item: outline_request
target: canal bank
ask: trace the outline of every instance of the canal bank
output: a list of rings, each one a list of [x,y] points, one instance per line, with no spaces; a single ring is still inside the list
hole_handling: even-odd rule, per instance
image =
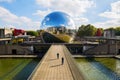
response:
[[[115,58],[99,58],[101,57],[97,58],[93,57],[95,58],[75,58],[75,59],[80,71],[81,71],[83,76],[84,76],[85,80],[120,80],[120,60]]]
[[[39,63],[40,59],[41,58],[29,58],[31,57],[27,58],[25,58],[21,57],[23,58],[17,57],[5,57],[7,58],[3,57],[5,58],[0,58],[0,80],[27,80],[27,79],[37,65]]]

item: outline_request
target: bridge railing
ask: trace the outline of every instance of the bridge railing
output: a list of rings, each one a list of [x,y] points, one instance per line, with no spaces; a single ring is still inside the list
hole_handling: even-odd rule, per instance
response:
[[[43,63],[44,58],[45,60],[48,55],[46,55],[51,49],[49,49],[48,52],[46,52],[45,56],[44,56],[38,64],[37,67],[36,67],[28,78],[27,80],[32,80],[32,79],[34,75],[41,63],[42,61]],[[52,48],[51,46],[50,48]]]
[[[76,62],[74,60],[71,56],[72,56],[68,49],[67,50],[66,46],[63,46],[63,50],[65,54],[66,60],[68,62],[68,66],[69,66],[71,72],[74,79],[75,80],[85,80],[77,66]]]

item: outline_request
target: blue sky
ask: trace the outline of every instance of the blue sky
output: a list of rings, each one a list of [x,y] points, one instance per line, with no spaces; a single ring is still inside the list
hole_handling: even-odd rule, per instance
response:
[[[61,11],[69,14],[75,23],[75,24],[77,27],[83,24],[92,24],[97,27],[100,28],[98,27],[106,28],[120,26],[120,1],[118,0],[0,0],[0,27],[11,27],[20,29],[31,30],[35,30],[40,29],[41,22],[46,15],[54,11]]]

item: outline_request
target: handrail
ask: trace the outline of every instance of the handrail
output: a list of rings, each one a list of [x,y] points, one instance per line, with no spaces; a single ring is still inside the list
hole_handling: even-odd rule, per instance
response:
[[[70,71],[72,74],[74,80],[75,80],[75,78],[72,72],[72,69],[71,68],[68,60],[66,55],[65,53],[66,60],[68,64]],[[64,49],[63,50],[64,52]]]
[[[50,49],[46,52],[45,56],[44,56],[36,67],[28,78],[27,80],[31,80],[36,71],[40,65],[43,60],[48,56],[46,54],[52,49]],[[50,46],[50,48],[51,48],[51,47]]]
[[[71,56],[70,52],[69,51],[66,47],[67,46],[63,46],[63,50],[65,54],[66,59],[68,63],[68,65],[72,74],[74,80],[84,80],[84,79],[76,64],[72,57]]]

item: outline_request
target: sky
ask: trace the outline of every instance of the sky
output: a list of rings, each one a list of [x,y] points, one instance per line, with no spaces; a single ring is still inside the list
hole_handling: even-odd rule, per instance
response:
[[[28,30],[36,30],[40,29],[41,23],[45,16],[50,13],[54,11],[61,11],[66,13],[70,15],[74,22],[76,27],[78,27],[83,24],[91,24],[98,28],[103,28],[105,29],[111,27],[115,27],[120,26],[120,0],[0,0],[0,28],[4,28],[4,27],[21,29]]]

